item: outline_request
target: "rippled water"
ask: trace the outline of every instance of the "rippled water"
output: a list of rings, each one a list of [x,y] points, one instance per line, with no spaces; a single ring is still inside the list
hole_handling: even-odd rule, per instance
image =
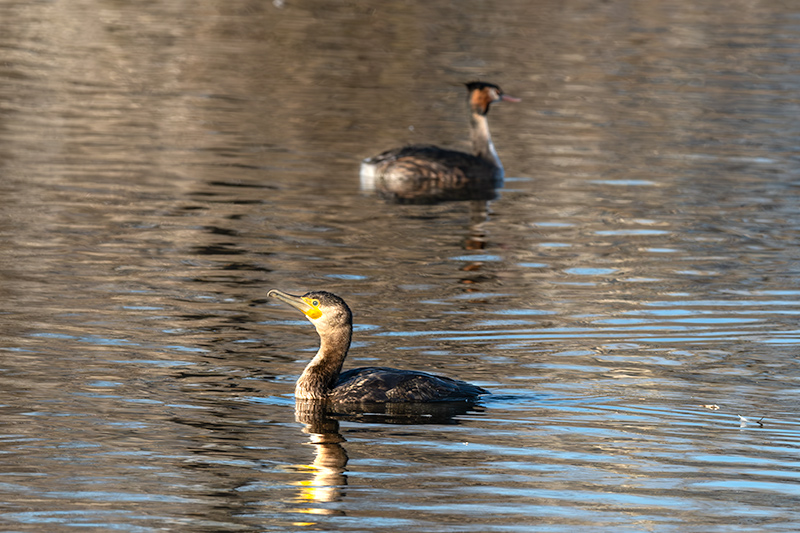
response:
[[[0,235],[3,308],[0,317],[0,523],[4,531],[557,531],[795,531],[800,520],[800,366],[800,261],[797,157],[800,12],[787,2],[506,2],[501,9],[485,3],[157,2],[134,4],[79,2],[0,2]],[[338,421],[294,408],[293,383],[317,346],[311,325],[265,295],[274,286],[291,292],[325,288],[345,297],[356,313],[357,332],[348,365],[383,365],[428,370],[471,381],[492,391],[473,411],[429,416],[346,413]],[[359,159],[410,141],[466,147],[462,82],[478,78],[495,82],[524,102],[493,107],[489,121],[508,177],[500,198],[487,205],[393,206],[358,191]]]

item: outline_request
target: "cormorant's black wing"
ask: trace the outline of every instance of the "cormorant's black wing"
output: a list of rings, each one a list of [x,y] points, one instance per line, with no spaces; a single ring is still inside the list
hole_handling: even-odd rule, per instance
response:
[[[392,403],[413,402],[473,401],[480,395],[489,393],[485,389],[462,381],[423,372],[379,367],[367,367],[349,370],[341,374],[335,388],[330,394],[330,400],[336,402]]]

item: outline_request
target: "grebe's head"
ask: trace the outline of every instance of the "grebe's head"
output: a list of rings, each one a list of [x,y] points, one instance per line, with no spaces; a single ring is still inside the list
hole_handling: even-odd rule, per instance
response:
[[[504,94],[501,88],[494,84],[486,82],[475,81],[466,84],[470,106],[473,112],[482,115],[486,115],[491,104],[499,101],[516,102],[520,102],[520,99]]]
[[[329,292],[323,291],[316,291],[308,292],[301,296],[294,295],[275,289],[268,291],[268,296],[276,298],[289,304],[302,312],[318,331],[323,331],[333,328],[352,327],[352,312],[344,301],[339,297]]]

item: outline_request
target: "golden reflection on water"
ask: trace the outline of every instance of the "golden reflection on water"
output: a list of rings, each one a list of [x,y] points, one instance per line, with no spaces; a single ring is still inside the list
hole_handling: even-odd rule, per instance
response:
[[[295,410],[296,420],[304,425],[303,432],[309,435],[309,445],[314,447],[314,462],[310,465],[299,465],[297,470],[309,474],[311,478],[293,482],[299,489],[295,502],[308,504],[337,502],[342,500],[342,488],[347,485],[347,476],[344,474],[349,456],[342,445],[345,440],[339,432],[339,422],[325,415],[324,407],[312,401],[299,402]],[[315,506],[294,509],[295,512],[342,516],[346,513],[342,510]]]

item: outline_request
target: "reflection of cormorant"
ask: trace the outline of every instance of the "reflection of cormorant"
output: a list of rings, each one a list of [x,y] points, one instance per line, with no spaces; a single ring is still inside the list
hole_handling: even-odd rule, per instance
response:
[[[498,188],[503,185],[503,169],[491,139],[487,117],[490,105],[501,100],[515,102],[520,100],[504,94],[498,86],[483,82],[472,82],[467,84],[470,113],[470,125],[472,145],[472,154],[427,145],[415,145],[387,151],[363,161],[361,167],[361,187],[365,190],[375,190],[392,200],[410,203],[431,203],[439,201],[493,199]]]
[[[320,337],[320,347],[316,355],[306,367],[296,384],[295,397],[299,400],[325,400],[330,404],[363,403],[379,404],[415,402],[474,402],[479,395],[489,392],[479,387],[465,382],[423,372],[379,367],[370,367],[353,369],[340,373],[351,342],[352,330],[352,314],[346,303],[336,295],[324,291],[310,292],[298,297],[275,289],[269,291],[268,296],[277,298],[300,310],[314,325]]]
[[[305,425],[304,432],[309,435],[309,442],[315,449],[315,457],[312,465],[303,465],[303,470],[312,474],[311,478],[294,483],[300,488],[297,501],[307,504],[333,502],[341,500],[343,487],[347,485],[347,478],[344,473],[348,458],[347,454],[341,443],[345,441],[339,432],[339,422],[326,416],[320,406],[298,404],[295,417],[297,421]],[[310,514],[344,515],[344,511],[320,507],[306,507],[295,511]]]

